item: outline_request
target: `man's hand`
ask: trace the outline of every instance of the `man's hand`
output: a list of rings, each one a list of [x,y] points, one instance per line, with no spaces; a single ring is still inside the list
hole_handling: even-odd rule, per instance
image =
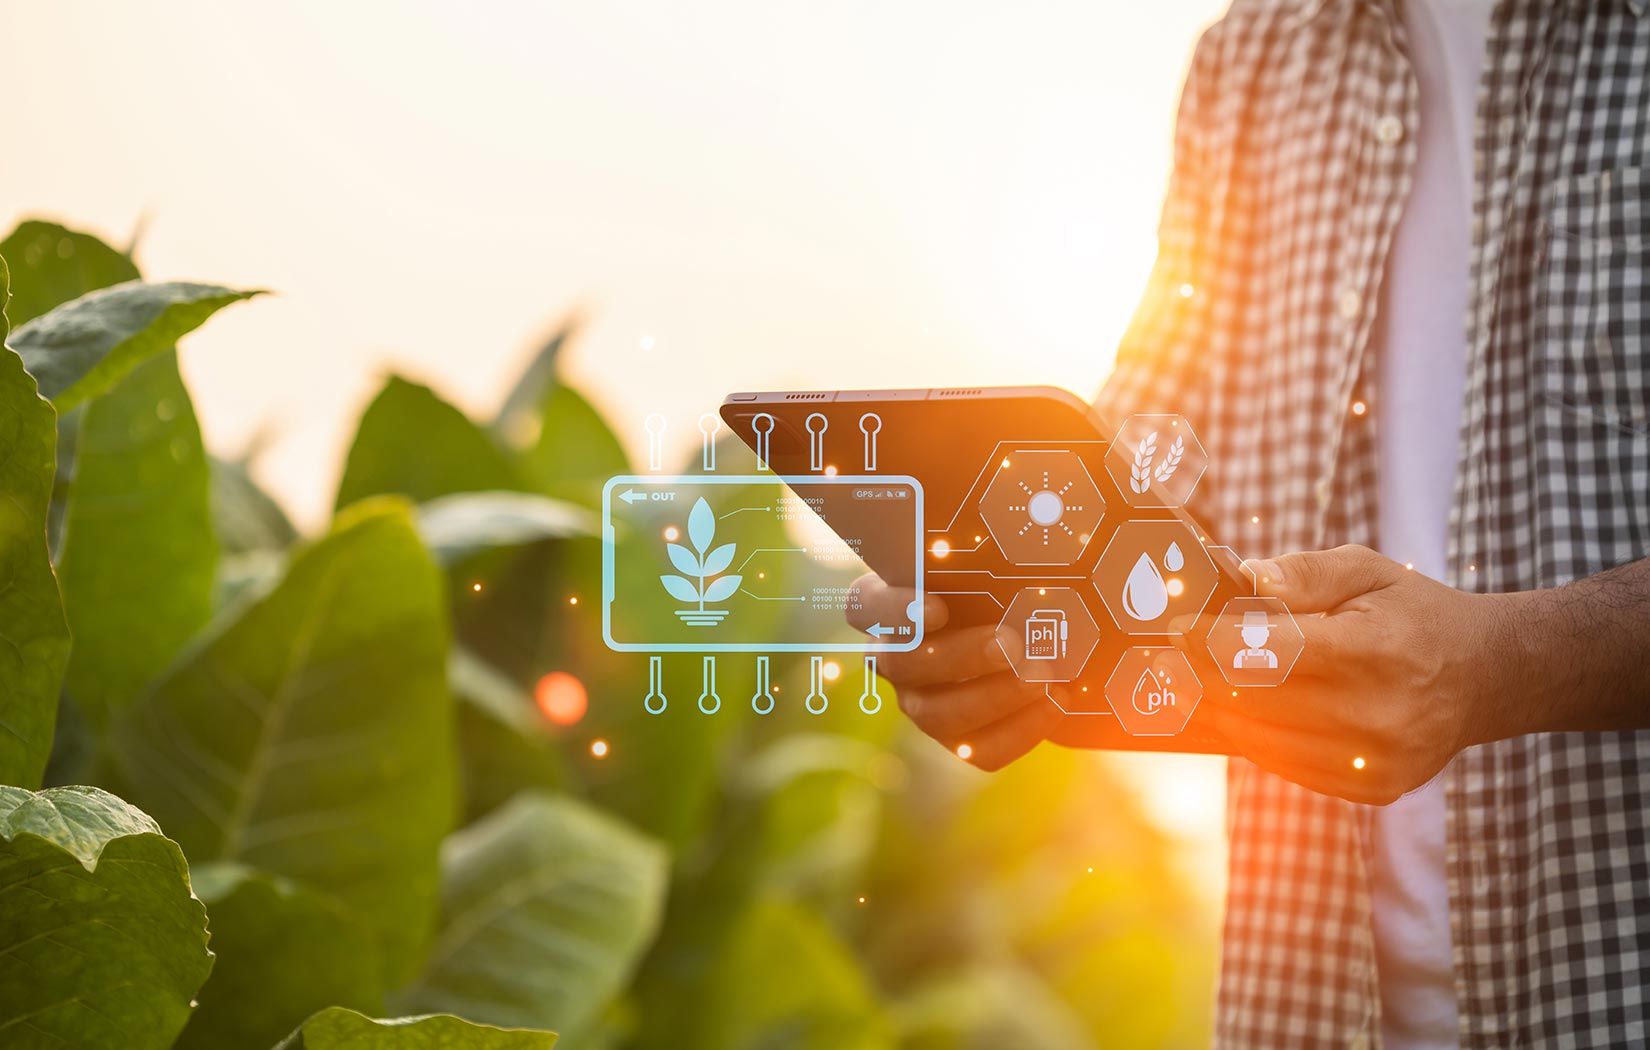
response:
[[[929,595],[924,604],[925,640],[921,647],[909,653],[890,653],[878,656],[879,671],[897,686],[900,707],[922,731],[954,751],[966,743],[968,762],[987,770],[998,769],[1031,750],[1052,732],[1061,714],[1039,685],[1022,684],[1012,673],[993,626],[944,629],[949,613],[943,602]],[[861,608],[848,613],[848,622],[861,631],[875,623],[901,619],[915,593],[908,589],[891,587],[872,573],[855,582]]]
[[[1314,790],[1359,802],[1385,804],[1431,780],[1456,753],[1468,745],[1524,731],[1502,706],[1514,654],[1507,652],[1509,596],[1474,595],[1452,589],[1362,547],[1346,546],[1332,550],[1288,555],[1273,562],[1252,562],[1260,593],[1278,596],[1290,608],[1305,637],[1305,647],[1286,684],[1274,689],[1210,690],[1205,719],[1257,764]]]

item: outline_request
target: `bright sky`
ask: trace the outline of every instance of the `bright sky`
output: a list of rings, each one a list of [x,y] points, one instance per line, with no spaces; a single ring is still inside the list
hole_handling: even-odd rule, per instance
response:
[[[0,167],[0,222],[43,214],[122,242],[146,219],[139,259],[148,276],[272,288],[279,296],[231,308],[186,342],[183,362],[210,446],[233,453],[265,425],[278,435],[257,471],[307,526],[323,519],[356,415],[389,369],[428,381],[473,414],[490,413],[508,380],[557,316],[581,305],[590,323],[567,365],[637,448],[647,412],[667,413],[684,448],[698,437],[693,422],[732,389],[1054,383],[1088,395],[1099,385],[1150,262],[1180,80],[1198,30],[1218,15],[1222,0],[1153,3],[727,0],[693,4],[599,0],[576,3],[257,3],[169,0],[140,4],[0,2],[7,155]],[[1143,795],[1169,825],[1218,836],[1218,763],[1153,761]]]

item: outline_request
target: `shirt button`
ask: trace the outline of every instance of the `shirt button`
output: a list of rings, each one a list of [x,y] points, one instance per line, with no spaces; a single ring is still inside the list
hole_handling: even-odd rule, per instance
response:
[[[1358,292],[1348,289],[1340,296],[1338,303],[1338,309],[1341,316],[1349,321],[1358,316],[1362,307],[1362,299]]]
[[[1400,118],[1394,115],[1387,115],[1380,118],[1375,125],[1375,133],[1379,142],[1389,145],[1394,144],[1402,139],[1404,132],[1404,127]]]

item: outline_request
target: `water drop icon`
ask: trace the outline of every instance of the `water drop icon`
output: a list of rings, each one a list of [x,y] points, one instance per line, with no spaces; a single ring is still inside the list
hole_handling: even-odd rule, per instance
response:
[[[1171,572],[1176,572],[1182,569],[1184,565],[1183,553],[1176,542],[1172,542],[1165,553],[1164,562],[1165,568]]]
[[[1142,553],[1129,573],[1123,589],[1122,604],[1125,611],[1132,618],[1145,622],[1157,620],[1167,608],[1169,594],[1163,577],[1148,553]]]

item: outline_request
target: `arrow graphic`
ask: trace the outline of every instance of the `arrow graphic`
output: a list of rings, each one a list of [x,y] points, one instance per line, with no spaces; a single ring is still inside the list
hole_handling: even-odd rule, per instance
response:
[[[867,634],[878,637],[893,634],[895,629],[892,627],[885,627],[878,622],[865,630]]]
[[[633,489],[630,489],[620,494],[620,498],[627,503],[632,504],[637,501],[646,499],[646,494]]]

